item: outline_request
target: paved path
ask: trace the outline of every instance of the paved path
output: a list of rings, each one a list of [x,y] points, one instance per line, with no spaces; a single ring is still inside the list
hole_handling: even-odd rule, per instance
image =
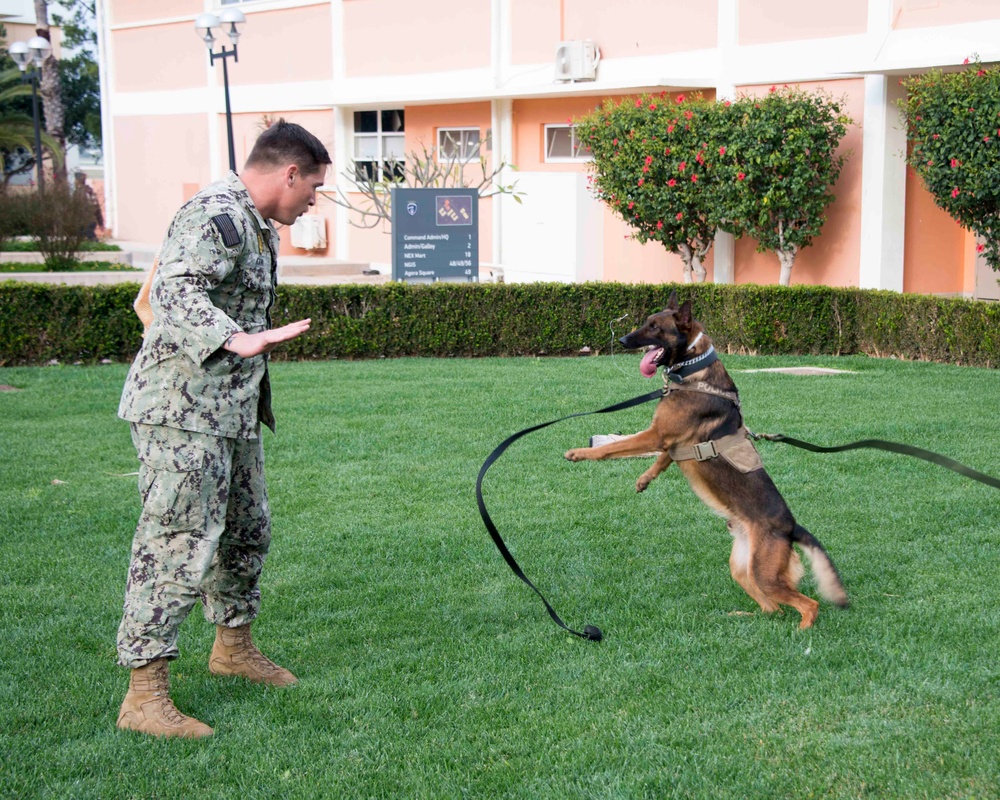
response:
[[[157,249],[156,245],[134,242],[112,241],[122,248],[122,252],[94,253],[90,258],[100,258],[104,255],[131,265],[141,271],[63,272],[0,272],[0,281],[9,280],[24,282],[73,285],[102,285],[126,282],[142,283],[152,265]],[[292,256],[279,257],[279,282],[285,284],[329,285],[342,284],[378,284],[388,282],[391,276],[389,268],[380,268],[380,274],[369,275],[370,264],[357,262],[344,262],[330,257]],[[5,254],[3,260],[32,261],[37,254]]]
[[[25,282],[74,285],[101,285],[128,282],[142,283],[154,261],[158,246],[143,243],[114,240],[109,242],[122,248],[122,252],[93,253],[91,260],[109,256],[106,260],[114,260],[130,264],[139,271],[75,272],[0,272],[0,281],[11,280]],[[279,283],[311,285],[362,284],[382,284],[391,281],[391,266],[377,265],[378,274],[364,274],[373,271],[371,263],[343,261],[325,256],[283,255],[279,257]],[[490,264],[480,264],[480,282],[492,282],[494,278]],[[29,258],[11,258],[2,253],[1,260],[29,261]],[[10,254],[24,257],[32,254]]]

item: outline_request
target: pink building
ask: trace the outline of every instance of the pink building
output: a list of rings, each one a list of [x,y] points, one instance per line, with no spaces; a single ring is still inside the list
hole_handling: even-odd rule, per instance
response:
[[[238,7],[247,16],[237,62],[229,65],[237,166],[241,166],[266,118],[280,116],[303,124],[323,139],[335,160],[327,182],[350,188],[341,175],[356,160],[376,162],[448,141],[461,148],[483,140],[491,158],[518,167],[504,178],[526,193],[520,205],[507,196],[481,201],[480,260],[512,280],[680,281],[681,261],[655,244],[643,246],[627,238],[628,229],[586,193],[587,160],[577,154],[570,121],[610,96],[699,90],[709,97],[726,98],[783,84],[822,89],[845,100],[855,123],[842,144],[849,153],[822,236],[797,259],[791,282],[998,298],[996,275],[977,262],[974,238],[941,211],[904,164],[905,140],[898,113],[899,78],[931,68],[960,66],[967,57],[1000,62],[1000,4],[993,0],[842,0],[834,4],[795,0],[468,0],[452,3],[411,0],[97,0],[103,73],[107,197],[115,237],[157,244],[178,204],[227,171],[228,157],[221,66],[212,66],[193,26],[197,15]],[[299,250],[283,235],[283,251],[388,265],[391,239],[381,227],[367,231],[351,226],[347,211],[322,200],[314,211],[327,237],[325,250]],[[755,253],[753,243],[720,234],[708,262],[709,281],[776,283],[777,256]]]

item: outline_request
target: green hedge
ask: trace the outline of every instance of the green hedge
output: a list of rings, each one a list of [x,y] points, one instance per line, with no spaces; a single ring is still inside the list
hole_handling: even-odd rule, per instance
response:
[[[597,353],[608,350],[613,330],[618,337],[651,312],[663,308],[672,290],[693,301],[696,318],[702,320],[720,351],[767,354],[866,354],[994,367],[1000,364],[1000,304],[844,288],[711,285],[537,284],[445,284],[413,286],[396,283],[383,285],[281,286],[273,316],[276,326],[308,316],[314,321],[311,333],[275,351],[275,358],[292,359],[573,354],[586,347]],[[82,287],[7,282],[0,284],[0,365],[131,359],[141,342],[141,326],[131,308],[138,284]]]

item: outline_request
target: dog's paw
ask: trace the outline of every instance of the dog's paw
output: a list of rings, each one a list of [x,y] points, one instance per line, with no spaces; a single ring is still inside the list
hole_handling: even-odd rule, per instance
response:
[[[585,460],[586,456],[584,454],[588,448],[579,448],[567,451],[564,456],[568,461],[575,462]]]
[[[635,488],[637,493],[641,493],[648,487],[651,482],[651,479],[644,476],[640,476],[640,477],[636,482]]]

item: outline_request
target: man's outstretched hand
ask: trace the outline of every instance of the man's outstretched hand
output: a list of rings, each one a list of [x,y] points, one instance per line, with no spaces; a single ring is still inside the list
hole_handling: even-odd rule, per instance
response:
[[[294,339],[308,331],[311,323],[311,318],[290,323],[282,327],[253,334],[249,334],[241,332],[234,335],[223,348],[244,358],[255,356],[270,352],[281,343]]]

